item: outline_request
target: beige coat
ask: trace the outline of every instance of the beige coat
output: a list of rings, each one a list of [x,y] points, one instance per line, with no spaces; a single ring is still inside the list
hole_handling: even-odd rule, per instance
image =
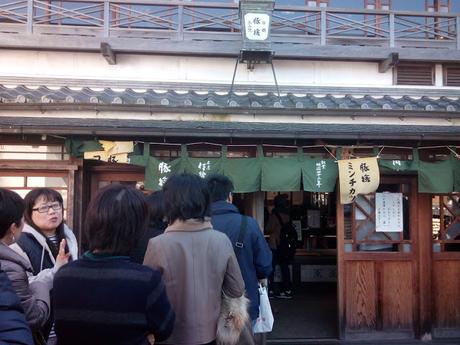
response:
[[[234,251],[229,239],[224,233],[213,230],[209,221],[188,220],[184,221],[177,221],[168,227],[163,234],[150,240],[144,260],[144,265],[161,270],[167,293],[176,315],[176,319],[173,333],[164,343],[178,345],[195,345],[208,343],[216,339],[217,321],[220,310],[222,290],[231,298],[243,296],[244,290],[244,283]]]

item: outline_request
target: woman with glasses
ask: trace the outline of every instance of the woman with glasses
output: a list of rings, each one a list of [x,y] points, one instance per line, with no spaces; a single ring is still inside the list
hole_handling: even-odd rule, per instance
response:
[[[32,267],[27,257],[23,257],[9,247],[21,238],[24,225],[24,217],[23,217],[25,206],[23,199],[16,193],[7,189],[0,188],[0,260],[1,268],[7,275],[12,287],[15,291],[20,302],[26,320],[31,329],[34,336],[35,344],[43,343],[43,338],[41,335],[41,329],[48,320],[50,312],[50,290],[52,287],[52,277],[42,277],[42,279],[30,279],[33,275]],[[62,243],[58,256],[57,261],[63,261],[67,260],[64,250],[64,243]],[[4,297],[9,297],[1,295],[0,300]],[[4,308],[0,307],[2,314]],[[0,316],[0,324],[2,319]]]
[[[22,236],[12,248],[22,255],[28,258],[30,262],[37,280],[47,280],[52,279],[59,268],[70,260],[76,260],[78,255],[77,241],[72,231],[63,223],[63,200],[60,193],[50,188],[37,188],[30,191],[24,199],[25,205],[24,217],[25,223]],[[52,331],[53,317],[51,316],[48,323],[42,330],[46,339],[50,337],[50,343],[53,343],[55,335]],[[66,256],[58,258],[59,249],[62,244],[65,248]]]

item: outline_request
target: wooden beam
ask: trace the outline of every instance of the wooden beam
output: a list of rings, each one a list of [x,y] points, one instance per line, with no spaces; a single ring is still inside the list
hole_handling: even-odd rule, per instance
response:
[[[438,63],[449,62],[458,62],[460,58],[460,51],[450,46],[446,46],[444,42],[434,40],[427,43],[426,47],[422,49],[415,49],[411,46],[388,48],[376,46],[352,46],[330,45],[324,46],[298,43],[300,42],[290,43],[285,39],[284,43],[273,42],[273,47],[276,59],[326,60],[345,61],[372,61],[379,62],[387,58],[390,53],[398,52],[400,60],[409,61],[426,61]],[[210,40],[179,41],[175,40],[134,38],[122,38],[110,37],[105,40],[116,53],[140,54],[159,54],[225,57],[238,57],[241,47],[241,42],[237,40],[220,41]],[[68,36],[56,37],[48,35],[0,34],[0,48],[9,49],[49,50],[54,51],[60,50],[67,51],[100,52],[101,48],[100,38],[96,37]],[[437,49],[443,47],[448,49]],[[197,35],[197,39],[201,36]]]
[[[116,63],[116,56],[111,47],[110,44],[109,44],[105,42],[101,42],[101,46],[100,44],[101,49],[101,53],[109,64],[111,65],[115,65]]]
[[[386,59],[382,60],[379,64],[379,73],[384,73],[396,65],[399,61],[399,53],[393,52],[394,53],[390,53]]]

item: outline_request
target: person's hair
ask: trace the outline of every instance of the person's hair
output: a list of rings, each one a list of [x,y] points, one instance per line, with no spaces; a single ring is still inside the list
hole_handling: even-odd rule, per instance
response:
[[[234,186],[231,180],[227,176],[220,174],[211,174],[206,177],[206,181],[208,188],[210,194],[211,202],[226,200],[231,192],[234,190]]]
[[[208,190],[205,181],[197,175],[182,173],[183,174],[172,175],[163,186],[164,198],[164,210],[169,223],[173,223],[176,219],[183,220],[191,219],[193,218],[202,220],[206,217],[210,216],[210,199]]]
[[[55,190],[50,188],[43,187],[33,189],[26,195],[24,199],[25,205],[25,210],[24,214],[25,222],[36,230],[43,235],[54,257],[56,257],[58,253],[59,249],[59,245],[56,245],[52,242],[45,236],[40,228],[33,222],[32,217],[33,209],[35,204],[41,197],[47,202],[58,202],[61,206],[61,211],[63,214],[63,199],[60,193]],[[56,234],[58,238],[58,244],[65,238],[64,229],[64,218],[61,223],[57,226],[56,230]],[[66,244],[66,251],[68,250],[68,246]]]
[[[274,204],[275,208],[284,209],[288,208],[289,204],[288,198],[287,194],[280,194],[274,197]]]
[[[85,233],[89,246],[90,251],[98,250],[115,255],[128,255],[138,242],[146,228],[148,221],[148,207],[144,195],[139,191],[132,187],[118,184],[112,184],[101,189],[91,201],[88,206],[85,222]]]
[[[150,225],[153,225],[163,221],[164,217],[165,217],[163,205],[163,199],[164,195],[162,190],[153,193],[149,195],[146,199],[148,205],[150,217]]]
[[[0,238],[3,238],[6,234],[9,228],[14,222],[18,227],[21,223],[25,207],[23,199],[16,193],[10,190],[4,188],[0,188]]]

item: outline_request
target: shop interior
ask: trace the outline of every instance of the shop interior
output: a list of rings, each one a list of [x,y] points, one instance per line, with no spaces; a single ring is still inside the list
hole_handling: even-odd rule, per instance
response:
[[[292,299],[271,298],[271,303],[275,319],[274,330],[266,337],[270,340],[296,338],[301,339],[316,338],[337,338],[337,252],[336,229],[336,193],[316,193],[300,191],[292,192],[264,192],[264,223],[267,224],[268,215],[273,211],[275,197],[280,194],[285,194],[289,201],[289,208],[290,218],[297,231],[297,247],[296,254],[290,266],[291,279],[293,284],[293,292]],[[234,203],[243,213],[248,200],[248,195],[238,193],[234,199]],[[276,284],[280,284],[281,277],[279,266],[276,267],[274,280]]]

